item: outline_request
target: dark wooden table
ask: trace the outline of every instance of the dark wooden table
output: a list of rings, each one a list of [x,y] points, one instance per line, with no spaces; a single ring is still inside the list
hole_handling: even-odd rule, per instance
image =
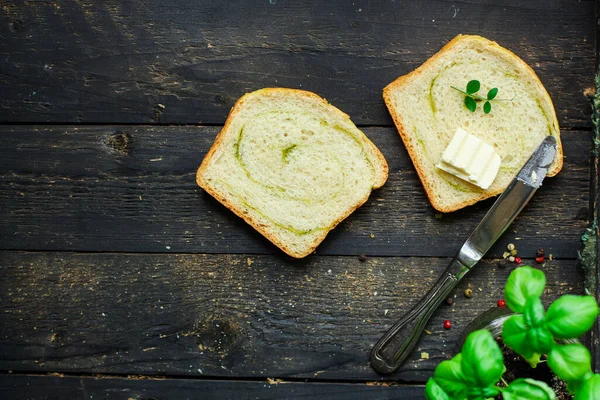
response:
[[[554,256],[543,266],[548,278],[546,303],[565,292],[583,293],[584,279],[597,277],[597,243],[588,241],[586,262],[577,259],[587,227],[597,236],[598,194],[597,134],[593,122],[596,9],[594,1],[560,0],[412,1],[237,1],[79,0],[0,1],[0,392],[3,399],[339,399],[422,399],[423,385],[438,363],[452,355],[463,328],[479,313],[495,305],[510,269],[497,267],[506,244],[513,241],[529,264],[539,246]],[[368,366],[368,351],[381,334],[428,289],[493,202],[489,200],[448,215],[435,215],[381,98],[384,85],[414,69],[459,33],[481,34],[514,51],[535,69],[555,102],[565,150],[565,168],[556,178],[548,179],[527,208],[478,267],[455,289],[454,305],[442,305],[427,327],[428,331],[401,370],[390,376],[380,376]],[[250,90],[277,86],[313,90],[347,113],[380,148],[390,164],[389,181],[362,207],[334,230],[314,254],[301,261],[290,259],[195,185],[194,173],[236,99]],[[588,340],[600,370],[597,327]],[[453,322],[451,331],[441,328],[445,318]],[[468,286],[473,287],[472,299],[462,296]]]

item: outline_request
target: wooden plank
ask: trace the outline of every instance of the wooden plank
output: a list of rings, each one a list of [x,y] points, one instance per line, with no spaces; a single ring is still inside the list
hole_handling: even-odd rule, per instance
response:
[[[264,238],[195,185],[195,171],[218,131],[218,127],[163,127],[101,126],[91,127],[5,126],[0,129],[0,221],[0,248],[16,250],[114,251],[119,252],[282,253]],[[370,201],[338,226],[317,250],[318,254],[331,255],[453,256],[492,204],[492,199],[438,219],[430,205],[395,128],[369,128],[364,131],[383,152],[390,166],[390,177],[385,186],[372,194]],[[555,178],[547,180],[526,209],[492,251],[491,256],[500,257],[508,241],[518,240],[525,256],[533,256],[540,245],[556,257],[576,258],[581,234],[588,224],[590,131],[563,131],[566,161],[564,170]]]
[[[48,392],[54,393],[52,399],[61,400],[118,399],[126,400],[135,399],[145,400],[158,399],[164,400],[173,399],[247,400],[251,399],[274,400],[287,399],[344,400],[351,398],[386,400],[400,399],[407,400],[424,400],[424,387],[399,385],[391,386],[376,386],[364,384],[340,383],[315,383],[251,381],[229,381],[174,379],[115,378],[111,377],[71,377],[16,375],[0,375],[0,391],[7,400],[18,399],[39,400],[48,399]]]
[[[485,261],[471,272],[455,291],[454,305],[441,305],[426,328],[431,332],[424,336],[402,368],[391,376],[381,377],[368,365],[368,353],[375,341],[425,293],[449,263],[450,259],[380,257],[361,262],[355,257],[313,257],[301,263],[274,256],[234,255],[213,255],[49,253],[27,253],[2,251],[0,258],[0,371],[131,374],[234,378],[289,378],[319,380],[424,382],[438,363],[452,355],[463,329],[477,314],[495,306],[511,268],[498,268],[496,259]],[[575,260],[552,260],[542,267],[547,276],[547,288],[543,297],[546,304],[564,293],[583,292],[582,273]],[[442,326],[445,319],[452,320],[453,328],[445,331]],[[462,293],[471,284],[473,297],[466,299]]]
[[[0,122],[105,123],[189,123],[222,124],[231,106],[243,93],[264,87],[282,86],[306,89],[316,92],[350,115],[357,124],[391,126],[392,122],[381,98],[382,88],[399,76],[416,68],[459,33],[477,32],[514,51],[536,70],[554,100],[561,125],[565,127],[590,127],[589,106],[581,92],[591,86],[594,67],[594,2],[569,0],[547,1],[490,0],[462,3],[446,0],[429,1],[426,8],[419,2],[372,2],[367,4],[333,1],[316,3],[276,1],[248,2],[241,0],[218,3],[148,0],[100,2],[89,0],[58,0],[54,1],[3,1],[0,10]]]

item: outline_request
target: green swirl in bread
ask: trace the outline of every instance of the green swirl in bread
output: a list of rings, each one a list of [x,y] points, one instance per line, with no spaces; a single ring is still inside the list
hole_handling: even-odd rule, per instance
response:
[[[387,165],[381,153],[351,121],[348,116],[313,93],[290,89],[275,88],[260,90],[243,96],[233,108],[224,127],[215,140],[196,174],[198,184],[292,257],[303,257],[311,253],[336,225],[367,200],[372,189],[382,186],[387,178]]]

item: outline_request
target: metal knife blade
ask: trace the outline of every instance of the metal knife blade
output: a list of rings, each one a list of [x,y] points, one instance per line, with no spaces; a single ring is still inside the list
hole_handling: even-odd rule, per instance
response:
[[[556,139],[552,136],[547,136],[542,142],[507,188],[496,201],[465,243],[459,252],[457,256],[462,263],[470,268],[480,260],[483,255],[487,252],[513,221],[541,185],[556,154]]]
[[[541,185],[556,154],[556,141],[554,137],[548,135],[538,147],[507,188],[496,201],[464,244],[437,282],[421,300],[414,307],[389,329],[387,333],[376,343],[371,352],[370,359],[372,367],[380,373],[390,373],[396,370],[406,359],[418,341],[426,324],[438,306],[447,296],[465,274],[475,265],[492,246],[517,216]]]

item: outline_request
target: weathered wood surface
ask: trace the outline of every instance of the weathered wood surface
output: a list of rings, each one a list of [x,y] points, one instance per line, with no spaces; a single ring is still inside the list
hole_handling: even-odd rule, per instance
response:
[[[597,28],[595,52],[596,50],[596,61],[595,92],[589,97],[592,104],[593,113],[591,117],[593,124],[593,143],[591,173],[591,190],[590,197],[591,221],[590,228],[596,239],[596,248],[591,250],[596,256],[595,260],[587,260],[590,270],[586,275],[595,276],[596,282],[595,293],[592,286],[590,290],[600,302],[600,195],[600,35],[598,32],[600,29],[600,3],[596,2],[596,18]],[[600,372],[600,316],[591,333],[591,341],[592,345],[597,351],[592,354],[595,372]],[[591,277],[586,276],[587,280]]]
[[[131,377],[126,379],[108,377],[96,378],[90,377],[30,376],[0,375],[0,391],[6,400],[18,399],[39,400],[88,400],[92,399],[143,400],[178,400],[199,399],[222,400],[248,400],[252,399],[271,400],[291,399],[338,400],[356,399],[375,400],[424,400],[424,390],[422,386],[377,386],[360,383],[356,384],[346,383],[328,383],[271,382],[225,381],[176,379],[147,379]]]
[[[195,171],[218,131],[218,127],[162,127],[120,126],[83,127],[4,126],[0,128],[0,227],[0,248],[12,250],[57,250],[80,251],[211,253],[282,253],[259,234],[197,186],[195,182]],[[338,226],[316,251],[323,255],[379,255],[444,257],[453,256],[492,204],[490,200],[438,219],[427,198],[395,128],[369,128],[364,131],[383,152],[390,166],[389,180],[382,189],[375,191],[367,203]],[[509,240],[518,240],[525,256],[532,257],[540,245],[559,258],[575,258],[581,245],[580,236],[589,223],[589,189],[591,136],[589,131],[562,131],[566,158],[564,170],[556,177],[547,180],[528,206],[489,255],[500,257]]]
[[[495,0],[459,2],[444,0],[428,1],[426,6],[417,1],[337,2],[237,1],[215,2],[176,0],[126,0],[103,2],[86,0],[22,1],[4,0],[0,9],[0,122],[104,123],[189,123],[222,124],[233,102],[245,92],[265,87],[280,86],[308,89],[322,95],[351,116],[358,124],[391,126],[391,119],[381,99],[382,88],[396,78],[413,70],[459,33],[479,33],[514,51],[535,69],[554,99],[562,127],[590,127],[589,106],[582,93],[584,89],[593,85],[594,57],[594,1],[560,0],[499,1]]]
[[[410,382],[425,382],[439,362],[452,356],[463,328],[478,314],[496,305],[497,300],[503,297],[502,287],[512,268],[499,268],[496,260],[489,260],[476,267],[455,290],[454,305],[441,305],[427,327],[431,334],[425,334],[405,365],[395,374],[383,378],[370,368],[367,356],[372,345],[430,287],[451,260],[446,258],[377,257],[362,262],[356,257],[315,256],[299,264],[276,256],[231,255],[30,253],[2,251],[0,258],[0,371],[42,371],[236,378],[299,378],[342,381],[396,380]],[[582,273],[575,260],[546,261],[547,287],[543,299],[547,303],[564,293],[583,292]],[[471,284],[474,296],[465,299],[463,292]],[[444,319],[452,320],[453,329],[443,330]]]
[[[0,195],[0,372],[2,398],[116,398],[121,399],[216,398],[422,398],[422,386],[376,387],[355,383],[380,380],[424,383],[440,360],[451,356],[462,330],[475,316],[496,303],[510,269],[499,269],[493,259],[478,266],[456,290],[455,305],[440,307],[407,364],[393,376],[381,377],[368,367],[367,352],[380,335],[427,290],[492,203],[492,199],[436,220],[381,98],[383,86],[417,67],[458,33],[478,33],[507,46],[534,68],[552,96],[563,132],[566,162],[560,176],[548,180],[490,254],[497,258],[511,240],[526,257],[541,245],[556,257],[543,268],[549,277],[545,303],[564,293],[583,291],[583,276],[576,259],[581,234],[598,212],[597,156],[590,165],[591,132],[590,107],[582,91],[593,86],[594,60],[595,1],[449,1],[326,2],[246,1],[213,2],[117,0],[98,2],[90,0],[23,1],[9,0],[0,3],[0,125]],[[300,261],[290,259],[194,185],[194,172],[214,137],[221,125],[234,101],[245,92],[268,86],[288,86],[315,91],[351,116],[383,151],[390,164],[390,180],[367,204],[342,223],[318,249],[317,254]],[[294,382],[269,386],[266,378],[283,378]],[[599,326],[592,337],[592,350],[598,354]],[[120,379],[133,374],[172,379]],[[142,126],[137,124],[199,124],[206,126]],[[467,300],[461,293],[471,283],[475,296]],[[32,376],[47,372],[64,372],[75,376]],[[442,320],[450,318],[455,328],[443,331]],[[371,256],[363,264],[355,257],[362,252]],[[90,378],[95,373],[113,375],[107,379]]]

